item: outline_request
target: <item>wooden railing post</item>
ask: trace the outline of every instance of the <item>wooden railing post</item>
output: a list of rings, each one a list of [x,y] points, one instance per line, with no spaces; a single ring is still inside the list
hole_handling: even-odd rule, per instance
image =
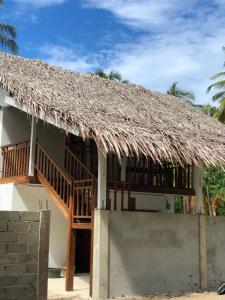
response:
[[[67,251],[66,272],[66,291],[73,291],[73,283],[75,264],[75,248],[76,238],[75,240],[76,235],[76,231],[72,228],[73,214],[73,198],[74,197],[70,196],[69,203],[69,213],[68,228],[68,232]]]

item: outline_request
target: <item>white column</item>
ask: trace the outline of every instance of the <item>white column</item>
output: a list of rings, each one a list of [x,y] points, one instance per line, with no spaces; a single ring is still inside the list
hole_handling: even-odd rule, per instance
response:
[[[34,176],[34,172],[35,156],[36,138],[36,119],[33,115],[32,118],[31,128],[30,145],[29,162],[28,176]]]
[[[203,196],[202,185],[201,172],[201,168],[196,166],[194,166],[193,169],[193,187],[195,191],[196,199],[196,212],[197,214],[201,214],[203,211]]]
[[[121,160],[121,181],[126,181],[126,157],[123,157]]]
[[[107,178],[107,156],[105,156],[99,149],[98,151],[98,185],[97,204],[97,209],[106,209],[106,196]]]

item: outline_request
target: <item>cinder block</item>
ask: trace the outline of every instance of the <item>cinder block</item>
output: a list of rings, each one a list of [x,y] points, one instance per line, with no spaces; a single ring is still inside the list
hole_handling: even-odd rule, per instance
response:
[[[29,295],[28,292],[28,288],[25,286],[11,286],[9,287],[5,287],[4,289],[6,298],[7,297],[23,297]]]
[[[0,254],[6,253],[6,243],[0,243]]]
[[[8,243],[6,248],[6,252],[9,253],[23,253],[27,252],[28,245],[27,243],[23,243],[18,242],[14,243]]]
[[[5,272],[5,266],[4,265],[0,265],[0,276],[4,276]]]
[[[5,277],[0,277],[0,284],[1,288],[3,286],[13,286],[17,284],[17,277],[15,276],[3,276]]]
[[[40,221],[40,212],[38,211],[36,212],[21,212],[20,217],[21,220],[28,221]]]
[[[5,231],[7,231],[7,222],[0,222],[0,232]]]
[[[12,211],[0,211],[0,220],[3,221],[19,220],[20,218],[20,212]]]
[[[19,221],[10,221],[12,222],[8,222],[8,229],[9,233],[10,231],[23,232],[28,232],[29,230],[29,222]]]
[[[37,274],[38,270],[38,264],[28,264],[27,269],[27,273],[30,274]]]
[[[19,241],[22,242],[38,242],[39,238],[39,232],[37,231],[30,231],[26,233],[19,233]]]
[[[39,231],[40,223],[38,222],[31,222],[29,225],[29,230],[34,231]]]
[[[0,287],[0,299],[4,299],[5,299],[4,295],[4,288],[2,287]],[[4,298],[3,298],[3,297],[4,297]]]
[[[12,253],[12,254],[7,253],[5,254],[0,255],[0,263],[1,265],[8,264],[12,264],[16,263],[17,259],[17,255],[16,253]]]
[[[30,243],[28,246],[28,253],[31,253],[38,254],[39,248],[39,247],[38,243]]]
[[[28,284],[34,286],[32,287],[36,287],[37,285],[37,275],[35,274],[25,274],[27,275],[23,275],[19,276],[17,280],[19,286],[20,285],[26,285]]]
[[[3,242],[17,242],[18,240],[18,233],[14,232],[0,232],[0,243]]]
[[[22,275],[27,273],[28,268],[27,264],[14,264],[12,265],[6,265],[5,268],[5,274],[8,275]]]
[[[29,264],[38,263],[38,255],[33,253],[24,253],[20,254],[17,254],[17,258],[16,262],[19,263],[25,263]]]

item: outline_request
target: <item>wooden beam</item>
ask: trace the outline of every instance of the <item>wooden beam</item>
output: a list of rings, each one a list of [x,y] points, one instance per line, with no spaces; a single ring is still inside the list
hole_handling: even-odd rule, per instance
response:
[[[4,178],[0,178],[0,184],[6,184],[10,183],[19,184],[27,184],[31,183],[36,184],[34,183],[38,184],[39,183],[36,177],[34,176],[32,177],[24,175],[20,175],[22,176],[15,176]]]
[[[69,214],[68,209],[64,203],[63,203],[61,199],[54,190],[44,177],[37,171],[37,177],[39,181],[45,188],[51,197],[53,201],[54,201],[56,205],[63,214],[66,219],[70,218],[69,217]]]
[[[165,194],[180,195],[187,195],[194,196],[195,194],[195,193],[194,189],[189,189],[171,188],[166,188],[154,187],[146,185],[133,184],[129,184],[129,188],[131,192],[153,193]],[[115,187],[115,183],[111,182],[108,182],[107,186],[108,188],[113,190]],[[124,186],[124,184],[119,182],[117,184],[117,189],[119,190],[123,188]]]
[[[72,226],[73,229],[89,230],[91,230],[91,227],[92,229],[91,223],[73,223]]]
[[[67,250],[66,270],[66,291],[73,291],[74,270],[75,264],[75,253],[76,233],[76,229],[75,231],[72,227],[72,208],[73,200],[71,196],[70,198],[70,214],[68,222],[68,231]]]

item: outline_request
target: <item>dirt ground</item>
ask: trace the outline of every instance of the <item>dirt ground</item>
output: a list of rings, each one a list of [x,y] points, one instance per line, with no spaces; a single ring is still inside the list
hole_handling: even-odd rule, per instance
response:
[[[141,297],[134,297],[130,298],[126,297],[124,298],[120,298],[120,300],[122,299],[131,300],[149,300],[147,299],[156,300],[165,300],[169,299],[180,300],[225,300],[225,295],[221,295],[221,296],[218,295],[214,292],[206,292],[202,293],[198,293],[184,294],[171,295],[173,294],[167,295],[160,295]]]

